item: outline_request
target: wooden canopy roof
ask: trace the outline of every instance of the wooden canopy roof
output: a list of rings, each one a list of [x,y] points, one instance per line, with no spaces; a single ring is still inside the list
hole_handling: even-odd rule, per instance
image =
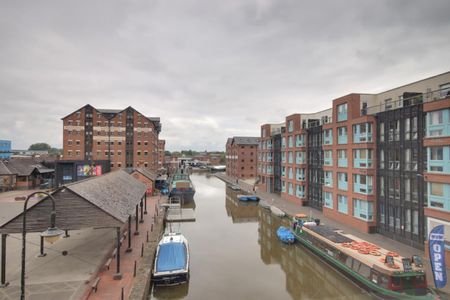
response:
[[[76,230],[84,228],[121,227],[127,220],[129,216],[134,214],[136,205],[138,205],[144,196],[146,191],[146,186],[122,170],[118,170],[98,177],[92,177],[88,179],[69,184],[58,189],[51,195],[54,197],[56,206],[56,226],[61,229]],[[41,232],[48,228],[50,224],[50,214],[52,207],[51,201],[45,197],[29,207],[27,211],[27,232]],[[22,232],[22,228],[23,212],[3,224],[0,224],[0,233],[17,233]]]

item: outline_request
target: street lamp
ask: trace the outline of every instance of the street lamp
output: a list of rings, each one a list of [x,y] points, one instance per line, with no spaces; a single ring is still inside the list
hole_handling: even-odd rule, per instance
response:
[[[26,221],[27,205],[30,198],[36,194],[40,194],[39,193],[47,195],[50,200],[51,198],[52,204],[52,210],[50,214],[50,221],[51,225],[48,229],[41,233],[41,236],[44,237],[44,240],[52,244],[59,238],[63,231],[58,229],[55,225],[56,215],[55,200],[52,195],[46,192],[35,192],[30,194],[25,201],[24,206],[23,217],[22,240],[22,257],[21,280],[21,300],[25,300],[25,268],[26,246]]]

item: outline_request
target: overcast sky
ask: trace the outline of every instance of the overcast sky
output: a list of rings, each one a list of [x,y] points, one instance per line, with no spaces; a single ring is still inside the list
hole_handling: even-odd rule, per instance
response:
[[[20,1],[0,2],[0,139],[12,139],[14,149],[26,148],[34,142],[47,142],[56,147],[62,147],[62,117],[89,103],[98,108],[124,108],[130,105],[145,115],[161,117],[162,131],[160,137],[166,139],[166,149],[223,150],[227,137],[235,135],[259,135],[260,124],[283,121],[286,115],[299,112],[314,112],[331,107],[331,99],[353,92],[377,93],[407,83],[450,70],[450,1],[377,0],[373,1],[302,1],[298,0],[202,1],[148,1]]]

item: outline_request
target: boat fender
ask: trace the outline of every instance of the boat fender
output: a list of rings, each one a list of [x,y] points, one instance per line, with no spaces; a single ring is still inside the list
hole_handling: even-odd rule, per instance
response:
[[[387,253],[387,256],[397,257],[400,255],[398,253],[391,251]]]
[[[341,245],[346,248],[352,247],[351,246],[351,244],[349,243],[342,243]]]
[[[371,255],[376,256],[380,256],[381,254],[379,251],[375,250],[371,250],[370,253]]]
[[[310,221],[311,222],[304,222],[303,225],[306,226],[316,226],[318,225],[314,222]]]

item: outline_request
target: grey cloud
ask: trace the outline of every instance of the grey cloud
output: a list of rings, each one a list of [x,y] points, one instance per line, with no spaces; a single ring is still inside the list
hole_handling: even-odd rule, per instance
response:
[[[136,1],[116,1],[4,1],[0,5],[0,138],[11,138],[15,148],[24,148],[33,142],[45,141],[60,147],[62,140],[61,117],[88,103],[98,107],[122,108],[130,105],[147,115],[161,117],[163,128],[161,138],[167,138],[167,147],[172,150],[186,148],[205,150],[223,149],[228,135],[258,135],[260,123],[283,121],[285,115],[298,112],[312,112],[328,108],[332,99],[353,92],[377,92],[449,70],[450,65],[449,18],[450,3],[446,1],[359,1],[285,1],[265,0],[243,1]]]

